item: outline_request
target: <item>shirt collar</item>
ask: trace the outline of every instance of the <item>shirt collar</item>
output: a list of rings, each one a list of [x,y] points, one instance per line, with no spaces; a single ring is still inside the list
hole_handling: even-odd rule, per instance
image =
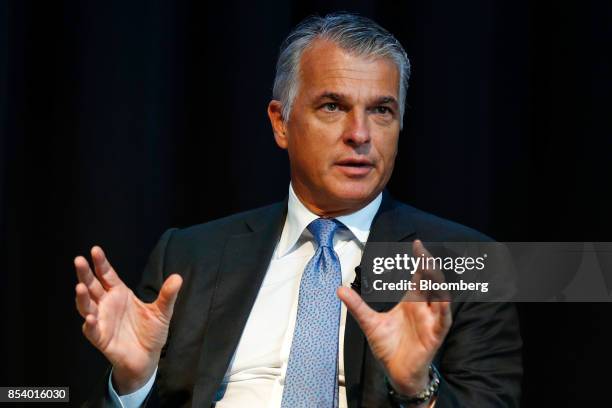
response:
[[[290,182],[289,191],[287,217],[279,243],[276,250],[276,256],[281,257],[287,254],[296,244],[306,228],[310,223],[319,217],[306,208],[296,195]],[[336,219],[346,226],[361,245],[367,241],[369,234],[372,221],[381,204],[382,198],[382,192],[376,198],[363,208],[353,213],[337,217]]]

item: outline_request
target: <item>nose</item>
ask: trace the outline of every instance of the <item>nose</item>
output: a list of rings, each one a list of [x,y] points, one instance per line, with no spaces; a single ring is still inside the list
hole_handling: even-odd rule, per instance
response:
[[[360,112],[353,108],[346,117],[346,121],[344,133],[344,142],[352,146],[357,147],[366,144],[370,142],[370,131],[367,116],[364,112]]]

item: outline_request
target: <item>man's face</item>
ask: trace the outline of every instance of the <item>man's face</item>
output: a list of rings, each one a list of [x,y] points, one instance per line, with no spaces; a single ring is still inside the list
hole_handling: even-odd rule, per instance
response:
[[[274,130],[277,143],[288,150],[290,162],[292,183],[299,198],[312,210],[321,215],[338,215],[360,209],[381,192],[392,174],[397,147],[400,126],[399,107],[399,71],[391,60],[384,58],[373,59],[351,55],[330,41],[317,40],[301,56],[299,89],[288,120]]]

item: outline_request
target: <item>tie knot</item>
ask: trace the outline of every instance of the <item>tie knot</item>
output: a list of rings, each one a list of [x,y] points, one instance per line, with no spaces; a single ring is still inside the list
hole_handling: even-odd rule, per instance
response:
[[[321,247],[326,247],[333,248],[333,240],[334,234],[338,228],[341,223],[334,219],[328,219],[318,218],[310,223],[307,228],[313,235],[318,246]]]

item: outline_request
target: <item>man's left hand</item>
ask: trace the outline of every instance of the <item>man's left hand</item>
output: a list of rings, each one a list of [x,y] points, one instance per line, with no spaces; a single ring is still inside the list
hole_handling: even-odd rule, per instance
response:
[[[417,293],[421,298],[414,299],[412,294],[389,311],[379,313],[370,308],[356,292],[346,287],[340,287],[336,293],[359,324],[367,339],[373,354],[383,366],[386,374],[395,391],[403,395],[414,395],[425,389],[429,381],[429,367],[435,354],[441,345],[452,323],[452,319],[449,302],[431,298],[429,293]],[[413,245],[413,254],[424,254],[428,258],[430,255],[419,240],[414,240]],[[416,278],[429,274],[439,272],[420,270],[415,273]]]

